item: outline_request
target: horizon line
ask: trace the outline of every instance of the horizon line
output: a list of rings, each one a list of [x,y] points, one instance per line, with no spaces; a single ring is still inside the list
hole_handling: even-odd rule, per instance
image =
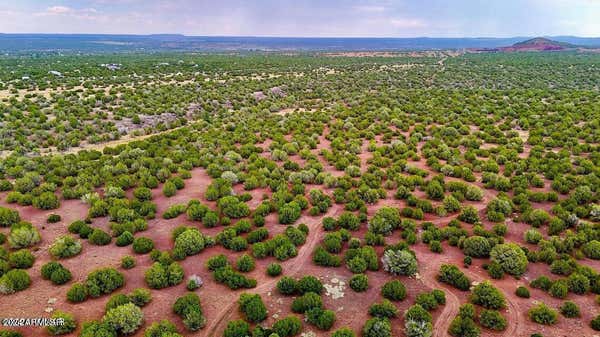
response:
[[[598,36],[560,35],[530,35],[508,36],[459,36],[451,37],[429,36],[402,37],[396,36],[290,36],[268,35],[190,35],[183,33],[149,33],[145,34],[125,33],[57,33],[53,32],[49,33],[22,33],[0,32],[0,36],[5,35],[44,35],[67,36],[72,36],[76,35],[83,36],[92,36],[96,35],[113,36],[137,36],[141,37],[156,36],[177,36],[193,38],[198,37],[225,38],[270,38],[293,39],[297,38],[310,39],[506,39],[529,38],[535,38],[539,37],[548,38],[558,38],[565,37],[572,38],[595,39],[600,39],[600,35]]]

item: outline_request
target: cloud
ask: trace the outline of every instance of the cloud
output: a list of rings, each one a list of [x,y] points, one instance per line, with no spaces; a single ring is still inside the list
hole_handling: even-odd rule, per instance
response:
[[[361,6],[354,6],[353,8],[354,10],[359,12],[374,13],[382,13],[386,11],[386,7],[384,6],[375,6],[363,5]]]
[[[49,7],[45,10],[46,11],[33,13],[33,16],[40,17],[58,17],[80,19],[93,19],[98,12],[95,8],[91,8],[75,9],[70,7],[64,6],[53,6]]]
[[[47,9],[46,13],[51,14],[63,14],[73,12],[73,9],[69,7],[63,6],[52,6]]]
[[[427,25],[423,20],[414,18],[394,18],[389,21],[392,26],[396,28],[401,28],[405,29],[410,28],[414,29],[415,28],[423,28],[427,27]]]

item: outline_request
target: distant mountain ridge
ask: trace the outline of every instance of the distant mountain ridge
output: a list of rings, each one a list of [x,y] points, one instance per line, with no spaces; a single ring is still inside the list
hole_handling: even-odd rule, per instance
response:
[[[322,38],[300,37],[206,36],[189,36],[176,34],[128,35],[93,34],[0,34],[0,52],[5,53],[57,52],[68,53],[97,53],[112,52],[185,51],[210,52],[229,51],[386,51],[470,49],[499,49],[506,46],[523,49],[518,43],[544,45],[565,48],[562,44],[600,48],[600,38],[587,38],[568,36],[563,36],[536,38],[524,37],[496,38],[432,38],[428,37],[408,38],[350,38],[328,37]]]

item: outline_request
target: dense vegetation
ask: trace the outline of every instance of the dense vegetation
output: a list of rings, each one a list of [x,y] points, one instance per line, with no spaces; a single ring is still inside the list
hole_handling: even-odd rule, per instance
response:
[[[104,316],[93,322],[77,322],[77,311],[55,313],[69,323],[61,329],[47,329],[50,334],[70,333],[80,323],[82,336],[110,336],[131,334],[145,327],[145,336],[173,336],[213,326],[202,305],[202,282],[214,282],[220,291],[246,289],[232,302],[242,319],[222,322],[223,336],[295,336],[308,327],[337,336],[389,336],[400,325],[408,336],[429,336],[434,328],[431,311],[444,310],[446,293],[433,289],[412,294],[405,281],[423,271],[423,254],[459,254],[463,262],[437,264],[431,280],[446,288],[471,293],[447,329],[452,336],[478,336],[483,329],[501,331],[514,323],[506,318],[507,296],[529,297],[531,287],[537,296],[563,298],[560,308],[540,303],[526,310],[531,322],[551,325],[562,319],[585,316],[591,328],[600,329],[600,324],[580,309],[580,295],[600,294],[600,274],[589,265],[600,258],[600,95],[598,91],[600,56],[584,53],[452,55],[439,52],[389,57],[331,57],[312,55],[203,55],[185,54],[18,57],[0,57],[0,110],[2,157],[0,161],[0,293],[10,299],[34,290],[32,267],[38,263],[44,284],[59,287],[65,299],[83,309],[87,299],[110,295]],[[381,294],[360,309],[372,316],[353,330],[339,324],[343,312],[327,306],[330,290],[318,276],[304,274],[308,268],[326,273],[347,273],[348,297]],[[187,331],[178,331],[171,322],[145,322],[143,306],[150,302],[148,289],[127,295],[115,293],[134,277],[154,291],[177,290],[188,276],[188,294],[172,298],[172,309]],[[83,259],[93,252],[112,249],[124,252],[110,265],[91,270]],[[281,297],[287,296],[287,311],[294,313],[264,325],[270,313],[268,290]],[[66,207],[85,204],[85,215],[66,224]],[[473,284],[469,265],[482,266],[487,280]],[[204,281],[185,268],[194,263],[212,275]],[[496,279],[520,279],[519,288],[501,289]],[[117,62],[123,66],[114,72],[98,65]],[[61,233],[47,242],[48,228]],[[44,214],[33,222],[31,207]],[[61,71],[64,76],[49,75],[49,70]]]

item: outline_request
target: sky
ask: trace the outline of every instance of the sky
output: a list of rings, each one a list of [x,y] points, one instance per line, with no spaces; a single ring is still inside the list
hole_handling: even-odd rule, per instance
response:
[[[200,36],[270,36],[303,37],[495,37],[570,35],[592,37],[600,37],[600,0],[242,0],[0,0],[0,33],[96,33],[119,34],[180,34]]]

